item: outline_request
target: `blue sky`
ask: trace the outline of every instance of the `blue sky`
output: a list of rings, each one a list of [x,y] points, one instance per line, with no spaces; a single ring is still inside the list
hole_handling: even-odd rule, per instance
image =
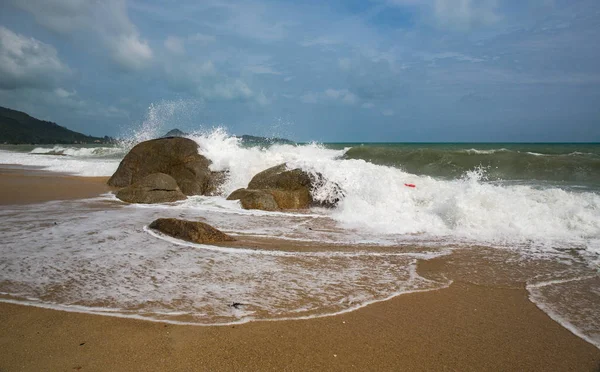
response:
[[[160,123],[165,130],[177,127],[184,130],[225,126],[233,134],[277,135],[303,141],[600,141],[600,0],[405,0],[297,1],[254,1],[28,0],[0,1],[0,103],[88,134],[118,136],[148,120]]]

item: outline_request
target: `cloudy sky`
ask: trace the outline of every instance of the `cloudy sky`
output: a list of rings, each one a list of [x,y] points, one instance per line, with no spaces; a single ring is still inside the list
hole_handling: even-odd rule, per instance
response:
[[[224,126],[233,134],[279,135],[301,141],[600,141],[600,0],[348,0],[322,1],[216,0],[0,0],[0,105],[14,108],[88,134],[118,136],[146,121],[160,122],[166,130],[176,127],[186,130]]]

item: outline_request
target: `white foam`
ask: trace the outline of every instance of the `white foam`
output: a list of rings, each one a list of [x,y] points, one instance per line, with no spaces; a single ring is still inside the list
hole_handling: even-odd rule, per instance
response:
[[[32,153],[25,153],[0,150],[0,164],[4,164],[19,165],[29,167],[40,167],[48,171],[89,177],[98,176],[110,176],[115,172],[119,164],[120,159],[111,159],[103,157],[99,158],[91,158],[69,156],[51,155],[43,155]]]
[[[450,254],[451,250],[447,250],[432,252],[371,252],[367,251],[351,252],[326,251],[322,252],[295,252],[276,250],[268,250],[237,248],[223,247],[215,245],[200,244],[184,241],[171,237],[149,228],[148,226],[144,226],[144,231],[156,238],[161,239],[173,244],[207,250],[217,252],[231,254],[240,254],[261,255],[281,257],[311,257],[332,258],[339,257],[352,258],[369,256],[370,257],[408,257],[427,260]]]
[[[528,283],[526,287],[529,293],[529,299],[539,308],[554,320],[577,336],[597,347],[600,348],[600,319],[597,306],[600,300],[600,278],[598,274],[564,279],[556,279],[535,283]]]
[[[241,140],[235,137],[229,136],[224,128],[218,128],[208,133],[198,133],[188,136],[199,144],[199,152],[212,161],[211,170],[216,171],[228,170],[229,174],[227,181],[222,188],[223,195],[227,195],[238,188],[246,187],[254,175],[268,168],[284,163],[293,163],[301,159],[308,162],[318,162],[324,159],[331,159],[339,157],[344,154],[344,150],[329,150],[320,145],[314,143],[306,145],[273,145],[267,148],[261,147],[253,147],[245,148],[241,146]]]
[[[469,154],[493,154],[499,152],[511,152],[511,151],[505,148],[496,149],[484,150],[482,150],[473,148],[471,149],[465,150],[463,151]]]
[[[437,252],[399,252],[388,254],[363,252],[353,253],[340,252],[320,253],[238,250],[202,245],[193,245],[146,233],[143,226],[157,217],[199,217],[198,211],[187,212],[181,209],[141,208],[114,203],[100,203],[96,201],[67,201],[25,206],[12,206],[0,211],[3,223],[0,227],[0,292],[21,296],[31,304],[71,310],[101,313],[108,307],[108,314],[165,321],[215,324],[267,319],[314,317],[343,312],[408,291],[435,289],[447,284],[434,282],[415,276],[416,260],[444,254]],[[293,229],[296,216],[284,217],[265,216],[278,220],[279,228]],[[217,212],[203,212],[200,216],[216,221]],[[229,305],[235,301],[245,304],[242,309],[232,309]],[[242,224],[249,217],[241,216],[229,223]]]
[[[32,154],[41,154],[60,155],[76,157],[104,157],[120,155],[124,155],[125,153],[123,149],[119,147],[67,147],[56,145],[50,148],[46,147],[38,147],[29,152]]]

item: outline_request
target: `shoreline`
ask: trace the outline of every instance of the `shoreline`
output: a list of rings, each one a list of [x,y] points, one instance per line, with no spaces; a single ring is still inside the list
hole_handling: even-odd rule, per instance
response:
[[[47,309],[19,304],[0,302],[0,370],[88,370],[268,370],[572,370],[591,371],[600,368],[600,349],[578,337],[552,319],[529,300],[524,283],[497,284],[477,284],[457,275],[448,278],[454,281],[449,287],[425,292],[406,293],[341,314],[309,319],[253,321],[243,324],[211,326],[176,325],[166,323]],[[37,203],[47,201],[94,197],[111,190],[106,184],[107,177],[90,178],[61,175],[40,171],[0,168],[0,205]],[[436,278],[449,273],[451,255],[418,262],[417,270],[423,277]],[[270,238],[245,239],[262,248],[270,246]],[[326,246],[314,245],[307,250],[324,250]]]

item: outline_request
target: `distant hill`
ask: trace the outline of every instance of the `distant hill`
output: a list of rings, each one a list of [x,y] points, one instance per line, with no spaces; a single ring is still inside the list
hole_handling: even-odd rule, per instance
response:
[[[188,133],[186,133],[176,128],[177,129],[173,129],[167,132],[163,137],[183,137],[188,135]]]
[[[295,144],[295,142],[287,139],[279,138],[272,138],[256,136],[248,135],[242,135],[241,138],[243,145],[259,145],[270,144],[268,145],[275,144]]]
[[[246,135],[239,136],[235,136],[241,139],[243,145],[255,146],[258,145],[286,144],[295,144],[295,142],[287,139],[279,138],[271,138],[258,136]],[[184,137],[189,134],[177,129],[172,129],[166,133],[163,137]]]
[[[82,143],[86,144],[97,143],[108,143],[114,141],[108,137],[103,138],[88,136],[68,129],[52,122],[40,120],[32,117],[26,113],[6,108],[0,106],[0,143],[17,144],[69,144]]]

